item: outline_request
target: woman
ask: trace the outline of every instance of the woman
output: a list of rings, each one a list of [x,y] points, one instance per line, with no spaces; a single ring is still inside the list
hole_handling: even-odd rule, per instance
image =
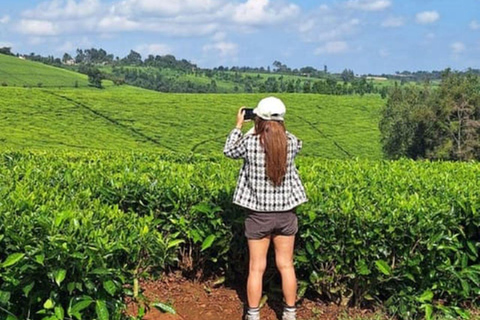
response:
[[[238,111],[236,127],[230,133],[225,144],[224,153],[227,157],[244,160],[235,190],[233,202],[238,205],[246,208],[248,213],[245,223],[245,235],[248,241],[249,255],[249,273],[247,283],[247,293],[248,307],[246,320],[259,320],[259,305],[262,293],[262,278],[266,268],[268,248],[272,239],[274,245],[276,264],[282,279],[282,289],[285,301],[282,320],[296,320],[296,309],[295,304],[297,287],[296,278],[293,262],[293,254],[295,235],[298,229],[295,208],[299,205],[307,201],[305,191],[294,164],[294,159],[302,146],[302,142],[286,130],[284,124],[285,106],[279,98],[269,97],[261,100],[253,111],[255,116],[255,127],[244,135],[240,132],[244,122],[244,112],[243,107]]]

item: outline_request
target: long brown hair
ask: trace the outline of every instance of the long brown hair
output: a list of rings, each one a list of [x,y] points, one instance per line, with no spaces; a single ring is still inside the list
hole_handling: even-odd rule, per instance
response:
[[[266,163],[266,171],[267,175],[272,181],[275,186],[279,186],[282,182],[287,170],[287,139],[286,130],[283,121],[269,121],[256,117],[255,120],[255,134],[260,136],[260,142],[265,151]]]

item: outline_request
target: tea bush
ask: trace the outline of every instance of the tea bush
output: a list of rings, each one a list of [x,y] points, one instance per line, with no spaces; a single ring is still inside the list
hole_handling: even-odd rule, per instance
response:
[[[138,278],[152,273],[177,269],[192,277],[225,275],[228,279],[243,278],[246,272],[247,252],[242,228],[244,211],[230,203],[241,162],[220,158],[169,154],[106,152],[3,152],[0,161],[0,314],[18,318],[61,319],[65,316],[87,319],[122,318],[123,297],[137,293]],[[306,290],[338,304],[361,305],[381,302],[391,314],[407,319],[442,313],[468,318],[468,313],[462,306],[467,303],[478,303],[480,263],[477,252],[480,246],[480,165],[475,163],[439,163],[403,161],[328,160],[301,158],[297,163],[310,201],[298,208],[299,222],[295,262],[302,295]]]

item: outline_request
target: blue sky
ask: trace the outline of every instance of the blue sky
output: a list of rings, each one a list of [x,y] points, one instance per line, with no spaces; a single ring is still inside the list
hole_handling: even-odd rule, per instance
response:
[[[103,48],[114,55],[124,57],[132,48],[145,56],[149,54],[169,54],[192,61],[201,67],[230,66],[271,66],[275,59],[293,68],[312,66],[322,70],[325,64],[331,72],[339,72],[348,67],[358,74],[393,73],[397,71],[440,70],[449,67],[458,70],[469,68],[480,68],[480,0],[331,0],[327,1],[249,0],[226,1],[222,0],[84,0],[10,1],[2,0],[0,11],[0,46],[12,46],[14,52],[61,56],[65,51],[74,55],[76,48]]]

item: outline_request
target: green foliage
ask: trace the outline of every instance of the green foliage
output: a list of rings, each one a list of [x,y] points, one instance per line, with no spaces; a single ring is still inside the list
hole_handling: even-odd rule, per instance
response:
[[[63,319],[65,315],[79,319],[116,319],[122,316],[123,299],[129,292],[134,280],[153,270],[162,270],[176,260],[176,248],[181,243],[155,229],[155,217],[148,215],[141,216],[120,210],[117,205],[105,204],[92,196],[91,183],[95,183],[91,176],[82,173],[89,165],[87,161],[79,167],[74,163],[58,163],[38,162],[31,157],[22,158],[19,154],[3,154],[0,163],[0,174],[3,180],[0,184],[1,203],[0,216],[0,256],[7,258],[1,260],[0,273],[0,314],[6,310],[20,319],[36,314],[48,319]]]
[[[232,204],[231,200],[240,163],[226,159],[182,156],[164,153],[160,154],[112,152],[67,153],[68,152],[5,152],[0,159],[0,253],[1,259],[0,306],[21,319],[29,311],[54,319],[63,314],[76,318],[120,317],[123,295],[133,295],[132,287],[137,279],[155,271],[179,267],[186,275],[225,276],[228,282],[243,279],[247,270],[247,250],[242,228],[245,212]],[[391,162],[323,160],[303,157],[297,163],[310,200],[299,208],[299,225],[295,261],[302,292],[315,292],[338,304],[363,305],[382,302],[390,314],[406,319],[443,314],[466,316],[461,304],[476,300],[480,293],[480,263],[478,255],[480,244],[480,189],[478,185],[480,166],[474,163],[436,163],[405,161]]]
[[[31,148],[128,150],[161,151],[170,150],[185,153],[199,153],[207,155],[221,155],[227,134],[234,127],[236,112],[241,105],[255,106],[266,94],[207,94],[203,95],[181,94],[163,94],[127,86],[106,88],[105,90],[89,89],[50,90],[14,88],[8,87],[0,89],[0,128],[0,149],[11,148]],[[382,156],[377,125],[382,101],[378,96],[342,96],[278,94],[287,104],[286,128],[304,141],[303,155],[331,158],[348,158],[352,156],[379,160]],[[252,125],[247,123],[246,130]]]
[[[383,150],[388,157],[396,159],[401,157],[455,160],[465,160],[480,159],[480,76],[469,74],[463,75],[446,70],[439,88],[433,89],[431,83],[425,83],[423,87],[413,86],[394,87],[389,96],[386,106],[383,110],[380,128],[382,134]]]
[[[36,87],[40,82],[43,87],[73,87],[76,81],[79,87],[87,87],[88,85],[87,77],[81,74],[74,72],[46,65],[41,63],[23,60],[16,57],[4,55],[0,54],[0,83],[4,83],[9,86],[15,86],[20,87],[25,86]]]
[[[97,88],[103,88],[102,85],[102,80],[104,77],[102,73],[98,68],[94,66],[89,64],[85,64],[80,66],[79,71],[80,72],[87,75],[88,77],[88,81],[90,86]]]

